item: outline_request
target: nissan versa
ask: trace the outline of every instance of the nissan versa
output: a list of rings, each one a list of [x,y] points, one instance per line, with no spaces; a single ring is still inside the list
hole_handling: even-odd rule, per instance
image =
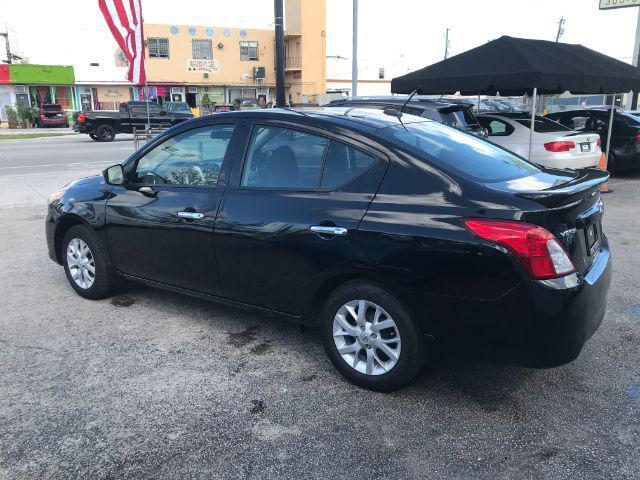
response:
[[[513,363],[542,367],[561,365],[575,359],[603,320],[611,273],[609,246],[601,224],[603,209],[598,188],[609,175],[596,169],[546,170],[487,142],[434,121],[394,111],[330,108],[317,110],[242,111],[208,116],[178,124],[147,144],[120,165],[113,165],[100,175],[75,181],[52,195],[45,224],[49,256],[64,267],[68,281],[80,296],[91,299],[106,298],[123,278],[197,296],[277,312],[293,320],[318,326],[328,357],[343,375],[360,386],[386,392],[408,384],[419,370],[426,349],[435,342],[471,340],[488,352],[504,352]]]

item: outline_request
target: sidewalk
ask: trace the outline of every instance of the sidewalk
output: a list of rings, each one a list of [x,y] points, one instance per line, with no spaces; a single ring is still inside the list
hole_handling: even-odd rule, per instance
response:
[[[70,128],[40,128],[18,129],[0,128],[0,135],[7,135],[30,134],[40,134],[55,133],[59,135],[62,134],[73,134],[77,133]]]

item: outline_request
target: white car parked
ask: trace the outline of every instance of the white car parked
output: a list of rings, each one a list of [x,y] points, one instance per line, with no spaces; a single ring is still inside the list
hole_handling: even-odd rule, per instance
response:
[[[598,133],[591,133],[577,132],[547,118],[536,115],[535,120],[531,161],[546,167],[555,168],[581,168],[597,166],[601,155],[601,142]],[[477,118],[482,126],[487,129],[489,141],[523,157],[528,159],[530,132],[530,116],[526,113],[511,113],[501,112],[496,114],[488,113],[478,114]]]

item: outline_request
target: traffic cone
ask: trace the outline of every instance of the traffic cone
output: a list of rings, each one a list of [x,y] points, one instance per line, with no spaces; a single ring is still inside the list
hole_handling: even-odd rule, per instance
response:
[[[602,170],[606,170],[607,166],[607,162],[606,153],[602,152],[599,163],[598,168]],[[603,193],[608,193],[609,191],[608,186],[608,182],[606,182],[600,185],[600,192]]]

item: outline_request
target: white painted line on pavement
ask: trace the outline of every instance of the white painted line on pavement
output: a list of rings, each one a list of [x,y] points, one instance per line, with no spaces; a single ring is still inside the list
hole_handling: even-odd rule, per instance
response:
[[[43,167],[66,166],[88,165],[87,166],[104,164],[113,163],[109,160],[108,161],[92,162],[86,162],[64,163],[53,164],[31,165],[10,166],[4,167],[0,167],[0,170],[11,169],[37,168]]]

